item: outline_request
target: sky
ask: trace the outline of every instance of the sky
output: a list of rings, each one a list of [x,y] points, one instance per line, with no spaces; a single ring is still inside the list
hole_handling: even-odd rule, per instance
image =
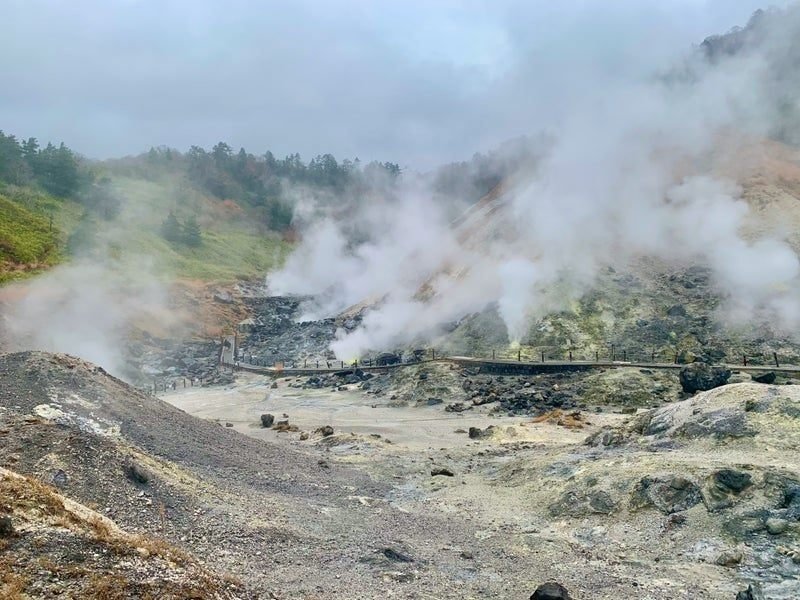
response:
[[[339,158],[390,160],[407,168],[425,169],[487,150],[512,137],[540,132],[570,113],[568,98],[589,97],[607,81],[641,78],[656,64],[668,64],[710,35],[744,24],[756,9],[789,2],[771,0],[458,0],[298,0],[288,1],[202,0],[0,0],[0,71],[4,82],[0,100],[0,129],[10,134],[64,143],[90,158],[107,158],[139,153],[160,144],[186,151],[191,144],[209,148],[220,140],[257,154],[270,150],[279,156],[298,151],[305,160],[327,151]]]

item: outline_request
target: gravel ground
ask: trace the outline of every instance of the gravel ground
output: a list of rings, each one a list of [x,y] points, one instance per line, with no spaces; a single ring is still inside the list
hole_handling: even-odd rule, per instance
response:
[[[170,394],[164,398],[207,418],[201,419],[137,391],[90,364],[64,355],[25,353],[0,356],[0,465],[59,486],[59,492],[108,516],[127,531],[163,537],[190,552],[214,572],[241,580],[243,597],[310,598],[527,598],[543,580],[560,580],[577,600],[704,598],[730,600],[751,581],[760,581],[773,599],[797,598],[797,519],[793,512],[792,481],[799,480],[797,458],[800,397],[793,386],[726,385],[727,395],[704,394],[636,415],[582,413],[579,419],[545,411],[539,419],[492,415],[490,405],[477,406],[469,417],[445,411],[443,406],[392,401],[389,391],[373,399],[355,385],[341,391],[311,390],[244,377],[231,386]],[[369,410],[396,411],[397,434],[372,432],[364,416]],[[710,488],[725,468],[749,474],[748,485],[737,493]],[[261,409],[300,427],[283,434],[259,428]],[[422,415],[435,416],[434,425],[419,427],[410,422]],[[467,417],[482,435],[470,439]],[[315,432],[322,425],[333,425],[333,436]],[[713,509],[717,496],[731,505]],[[751,523],[736,531],[730,523]],[[669,421],[667,429],[651,425]]]

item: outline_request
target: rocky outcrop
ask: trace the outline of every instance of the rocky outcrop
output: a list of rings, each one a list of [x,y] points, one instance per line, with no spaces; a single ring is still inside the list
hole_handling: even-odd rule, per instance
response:
[[[645,477],[640,480],[635,487],[631,496],[630,508],[634,510],[653,506],[665,514],[670,514],[686,510],[700,503],[702,499],[700,488],[692,481],[682,476],[676,475],[666,475],[668,476]]]
[[[726,384],[731,376],[731,371],[723,367],[715,366],[700,362],[696,362],[682,368],[679,375],[679,379],[684,392],[693,394],[699,391],[707,391]]]

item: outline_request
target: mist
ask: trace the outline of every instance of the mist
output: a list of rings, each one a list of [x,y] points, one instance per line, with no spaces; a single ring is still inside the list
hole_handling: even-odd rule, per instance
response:
[[[7,351],[35,350],[68,353],[99,365],[116,376],[126,379],[131,375],[127,341],[135,323],[142,324],[155,319],[165,319],[164,308],[167,304],[165,289],[157,280],[137,280],[132,282],[129,273],[98,261],[84,259],[54,269],[45,275],[10,291],[14,299],[5,302],[1,323],[7,342]]]
[[[362,301],[371,305],[356,331],[341,331],[331,349],[345,360],[413,341],[433,339],[444,324],[494,305],[503,319],[511,345],[521,341],[532,322],[550,312],[565,309],[591,287],[599,272],[610,265],[625,266],[642,257],[654,257],[677,265],[700,264],[710,267],[719,294],[725,299],[719,319],[769,319],[775,328],[788,333],[799,324],[800,261],[796,252],[777,231],[755,239],[744,234],[751,212],[736,181],[721,176],[713,166],[739,149],[776,134],[791,139],[797,130],[793,112],[777,100],[791,96],[791,83],[782,79],[780,67],[792,59],[792,40],[800,29],[800,8],[755,19],[742,35],[752,42],[733,52],[725,51],[709,60],[709,47],[686,49],[680,57],[638,48],[636,55],[616,57],[620,65],[592,72],[590,91],[578,85],[546,90],[548,103],[570,109],[557,119],[537,123],[538,102],[531,102],[530,116],[518,124],[532,134],[545,130],[553,142],[536,166],[508,178],[492,213],[477,208],[455,228],[446,217],[449,211],[411,177],[391,208],[379,206],[355,217],[373,235],[364,243],[347,239],[348,226],[329,218],[309,224],[302,243],[281,272],[268,276],[268,287],[276,294],[317,294],[319,299],[308,314],[328,317]],[[561,70],[581,76],[587,57],[566,52]]]

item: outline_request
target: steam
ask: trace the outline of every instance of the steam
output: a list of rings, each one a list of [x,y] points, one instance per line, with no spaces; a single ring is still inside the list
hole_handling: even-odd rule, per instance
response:
[[[89,235],[72,260],[30,280],[5,286],[0,291],[0,351],[39,350],[72,354],[99,365],[116,376],[134,382],[141,377],[131,359],[130,344],[133,334],[143,331],[157,335],[166,332],[181,333],[183,315],[170,305],[163,274],[167,271],[143,245],[142,239],[136,237],[136,227],[146,227],[154,218],[142,204],[134,201],[137,190],[124,181],[115,184],[114,191],[126,200],[121,203],[121,213],[113,220],[104,222]],[[157,225],[149,225],[150,229],[157,229]]]
[[[352,241],[342,223],[329,219],[313,224],[283,270],[267,280],[273,293],[317,294],[319,299],[309,314],[330,316],[360,302],[372,302],[358,330],[341,333],[331,349],[342,359],[436,335],[443,324],[496,305],[512,343],[522,340],[532,321],[554,310],[565,309],[591,287],[601,269],[650,256],[681,264],[698,263],[710,266],[720,292],[726,299],[725,318],[761,316],[788,330],[800,324],[800,261],[793,248],[776,234],[751,239],[742,234],[752,216],[738,184],[718,174],[717,163],[776,130],[787,131],[775,104],[776,67],[784,63],[792,28],[775,31],[768,46],[707,62],[696,53],[677,69],[654,64],[651,71],[669,72],[668,76],[607,80],[587,94],[560,99],[572,112],[549,129],[554,142],[534,172],[519,173],[500,196],[475,209],[455,227],[445,217],[448,208],[434,204],[412,179],[393,205],[381,205],[356,216],[360,230],[370,232],[367,242]]]
[[[118,376],[124,377],[129,373],[125,341],[136,319],[143,322],[167,304],[162,287],[153,280],[131,281],[129,274],[96,261],[82,260],[70,265],[62,266],[21,286],[4,290],[15,295],[14,299],[5,303],[2,323],[9,351],[32,349],[73,354],[101,366]]]

